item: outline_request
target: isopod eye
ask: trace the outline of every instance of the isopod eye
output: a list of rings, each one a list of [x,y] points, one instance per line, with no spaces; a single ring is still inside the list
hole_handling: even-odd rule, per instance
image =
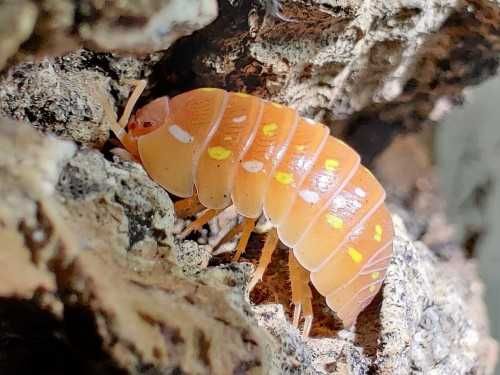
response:
[[[128,130],[131,131],[137,128],[137,122],[136,122],[134,117],[131,117],[131,119],[128,124],[127,127]]]

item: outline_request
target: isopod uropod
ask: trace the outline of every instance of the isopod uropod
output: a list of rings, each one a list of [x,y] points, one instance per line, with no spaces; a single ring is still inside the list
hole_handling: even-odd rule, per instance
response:
[[[234,259],[238,259],[245,248],[256,219],[263,212],[273,225],[273,229],[268,233],[258,266],[250,284],[250,289],[261,279],[279,239],[289,248],[289,266],[296,327],[302,312],[305,319],[303,333],[308,336],[313,317],[309,280],[325,299],[327,304],[348,327],[354,323],[358,315],[371,301],[381,287],[393,250],[393,227],[390,214],[384,203],[385,191],[374,176],[360,164],[360,156],[343,142],[329,135],[329,129],[320,123],[301,117],[293,109],[243,93],[232,93],[218,88],[199,88],[171,98],[162,97],[152,101],[131,115],[134,106],[145,86],[145,81],[135,81],[136,86],[118,123],[112,124],[112,129],[125,148],[140,161],[151,178],[170,193],[186,199],[176,202],[176,211],[186,216],[196,213],[201,205],[207,209],[188,228],[184,234],[199,228],[223,209],[232,204],[244,218],[243,222],[231,231],[231,235],[241,234]]]

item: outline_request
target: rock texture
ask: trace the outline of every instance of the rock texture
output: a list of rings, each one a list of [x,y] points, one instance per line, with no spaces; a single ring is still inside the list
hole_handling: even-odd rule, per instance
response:
[[[158,238],[166,238],[160,232],[172,225],[172,207],[167,194],[151,183],[142,171],[114,167],[96,154],[78,154],[65,168],[59,184],[60,195],[53,194],[58,174],[58,165],[71,156],[75,149],[71,144],[41,137],[26,125],[2,120],[0,127],[0,161],[2,202],[0,206],[0,235],[3,245],[0,258],[8,270],[0,276],[0,316],[2,321],[0,369],[2,373],[66,373],[72,369],[84,373],[116,373],[120,367],[132,373],[146,373],[154,370],[161,373],[219,374],[232,373],[268,373],[270,364],[266,352],[274,343],[249,317],[248,307],[241,295],[233,292],[223,277],[211,277],[212,284],[191,281],[169,270],[173,266],[167,259],[171,250],[154,240],[154,250],[142,230],[155,232]],[[14,310],[37,328],[32,330],[19,326]],[[141,183],[141,189],[132,189],[134,170]],[[125,252],[141,237],[140,251]],[[54,349],[36,347],[37,342],[55,343]],[[140,209],[147,209],[149,200],[152,212],[140,216]],[[120,225],[125,228],[124,241],[120,241]],[[68,358],[60,359],[58,350],[69,353]],[[139,217],[152,221],[148,223],[133,222]],[[96,174],[106,163],[109,169]],[[120,198],[119,189],[129,192]]]
[[[40,335],[47,341],[56,332],[61,338],[59,345],[72,354],[66,366],[80,364],[104,373],[122,368],[132,373],[176,373],[305,373],[318,374],[369,373],[404,373],[434,369],[447,373],[486,373],[485,360],[495,344],[487,336],[486,320],[480,300],[480,283],[463,259],[455,262],[440,262],[422,245],[412,244],[396,216],[397,236],[394,259],[388,273],[382,296],[363,313],[355,331],[342,330],[320,300],[315,302],[318,320],[313,327],[313,338],[304,341],[290,324],[287,309],[269,302],[288,299],[288,291],[278,287],[286,278],[282,271],[270,272],[254,293],[261,304],[253,308],[245,301],[244,291],[251,269],[242,265],[208,266],[205,253],[193,242],[179,246],[173,237],[173,215],[171,202],[167,194],[151,181],[139,165],[129,162],[107,160],[99,152],[88,150],[76,151],[71,144],[38,136],[25,125],[4,120],[0,126],[2,193],[9,199],[1,205],[1,238],[6,245],[0,257],[9,264],[9,272],[2,274],[0,312],[18,308],[33,319],[41,313],[55,326]],[[2,335],[28,341],[31,333],[10,326]],[[198,271],[186,278],[182,271],[183,262],[196,263]],[[0,360],[0,369],[13,370],[18,363]],[[6,353],[15,353],[16,345],[7,341],[2,350]],[[284,252],[279,252],[272,263],[284,263]],[[192,250],[190,257],[180,255],[189,245]],[[472,313],[471,308],[479,309],[480,314]],[[272,335],[267,334],[260,326],[266,327]],[[8,326],[14,319],[5,318]]]
[[[101,55],[81,50],[59,58],[45,59],[38,63],[22,63],[7,71],[0,87],[0,113],[8,117],[29,122],[39,130],[57,135],[91,147],[102,148],[109,136],[110,119],[105,114],[102,107],[114,104],[115,98],[106,96],[103,100],[104,93],[111,91],[120,102],[129,95],[126,81],[151,74],[151,64],[158,59],[153,56],[139,59],[114,55]]]
[[[183,36],[188,35],[213,21],[217,15],[217,0],[162,0],[122,1],[115,0],[103,2],[98,0],[42,0],[38,1],[24,0],[17,1],[1,0],[0,5],[1,24],[0,33],[2,40],[0,67],[1,70],[9,57],[17,60],[46,55],[58,55],[76,49],[82,45],[102,50],[141,53],[150,53],[168,48],[174,41]]]
[[[27,1],[3,1],[0,5],[0,38],[2,42],[0,49],[0,70],[4,67],[10,57],[16,54],[21,44],[27,40],[33,31],[34,27],[34,21],[38,15],[38,10],[34,4]]]

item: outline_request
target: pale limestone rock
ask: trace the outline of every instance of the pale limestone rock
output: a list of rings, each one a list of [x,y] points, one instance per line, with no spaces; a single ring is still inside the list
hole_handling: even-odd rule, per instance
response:
[[[148,53],[166,49],[179,38],[188,35],[212,22],[217,17],[218,9],[216,0],[169,0],[133,1],[117,2],[100,9],[97,1],[89,1],[89,14],[93,11],[101,15],[88,22],[84,22],[79,25],[79,33],[84,42],[101,50],[122,51],[138,53]]]
[[[109,0],[104,3],[100,0],[41,0],[37,1],[23,0],[1,0],[0,5],[0,53],[0,71],[8,59],[21,60],[50,55],[60,55],[77,49],[83,46],[99,50],[141,54],[151,53],[169,48],[177,39],[191,34],[212,22],[218,15],[217,0]]]
[[[139,166],[126,163],[110,163],[94,151],[79,152],[73,159],[74,145],[48,137],[42,137],[25,124],[1,119],[0,127],[0,190],[3,198],[0,202],[0,259],[5,270],[0,274],[0,337],[2,357],[0,373],[64,373],[78,369],[86,373],[115,373],[119,367],[131,373],[145,373],[151,369],[159,373],[231,374],[236,373],[267,374],[271,371],[269,354],[275,343],[251,318],[241,292],[221,283],[211,285],[186,279],[169,259],[170,249],[164,244],[173,223],[171,202],[166,193],[149,179]],[[58,185],[58,194],[54,194],[57,176],[62,162],[67,162]],[[122,236],[116,233],[121,225],[128,222],[128,228]],[[20,339],[23,343],[20,357],[17,343]]]
[[[18,50],[20,46],[31,34],[34,28],[38,12],[37,8],[33,2],[24,0],[14,1],[7,1],[3,0],[0,4],[0,70],[2,70],[8,59],[12,57]]]

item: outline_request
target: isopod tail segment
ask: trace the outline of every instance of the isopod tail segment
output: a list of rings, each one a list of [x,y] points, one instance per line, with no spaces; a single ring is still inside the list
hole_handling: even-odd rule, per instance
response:
[[[351,326],[381,288],[393,251],[393,226],[390,214],[384,203],[385,193],[379,182],[360,162],[360,156],[346,144],[330,135],[327,127],[312,120],[302,118],[293,109],[243,93],[231,93],[217,88],[203,88],[190,91],[169,99],[165,97],[154,100],[132,114],[136,102],[145,86],[144,81],[134,81],[135,88],[120,119],[111,128],[123,145],[144,167],[152,179],[172,194],[185,199],[175,202],[176,213],[183,218],[205,211],[183,232],[182,237],[199,228],[232,203],[245,220],[229,232],[224,241],[237,234],[241,237],[233,260],[238,260],[244,251],[257,219],[263,212],[273,225],[266,239],[258,265],[249,286],[253,288],[262,278],[279,240],[290,248],[289,265],[294,310],[293,322],[296,326],[304,316],[304,335],[309,335],[313,320],[312,294],[309,281],[325,299],[327,304],[347,326]]]

